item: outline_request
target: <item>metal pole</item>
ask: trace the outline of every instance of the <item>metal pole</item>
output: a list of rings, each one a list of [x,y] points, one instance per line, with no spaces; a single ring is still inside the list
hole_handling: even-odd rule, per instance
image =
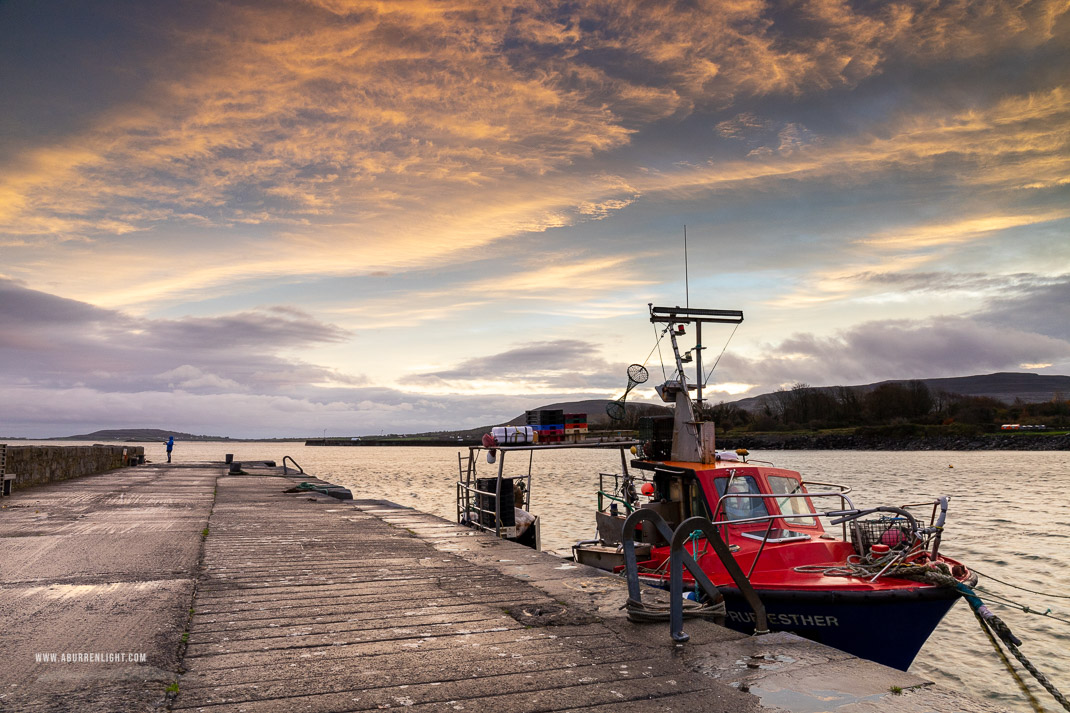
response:
[[[689,290],[688,267],[687,240],[686,225],[684,225],[683,234],[684,239],[685,285],[685,305],[689,310]]]
[[[500,500],[502,483],[504,468],[504,452],[499,454],[499,464],[498,475],[496,484],[495,507],[495,534],[500,537],[501,535],[501,505]]]
[[[703,401],[703,378],[704,374],[702,366],[702,359],[701,355],[702,349],[702,340],[701,321],[695,321],[696,331],[696,345],[695,349],[696,353],[697,385],[697,398],[696,402],[701,409]]]

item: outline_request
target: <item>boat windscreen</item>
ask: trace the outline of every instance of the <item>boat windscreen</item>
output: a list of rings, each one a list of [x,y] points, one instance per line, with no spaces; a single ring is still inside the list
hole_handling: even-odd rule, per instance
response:
[[[800,481],[792,478],[780,476],[768,475],[767,479],[769,483],[771,492],[778,495],[796,495],[807,492]],[[778,508],[783,515],[811,515],[813,511],[805,497],[777,497],[776,500]],[[813,517],[785,517],[785,522],[794,525],[812,526],[816,524]]]
[[[756,480],[752,476],[736,475],[731,478],[716,478],[714,482],[719,496],[722,500],[725,519],[730,520],[735,520],[758,517],[763,517],[769,515],[763,498],[757,497],[740,497],[760,493]],[[727,495],[725,491],[726,485],[728,489]]]

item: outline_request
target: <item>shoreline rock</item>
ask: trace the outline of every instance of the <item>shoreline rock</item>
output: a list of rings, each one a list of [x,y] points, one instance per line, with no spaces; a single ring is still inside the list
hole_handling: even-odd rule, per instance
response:
[[[886,450],[890,451],[937,450],[971,451],[976,450],[1016,450],[1021,451],[1070,450],[1070,435],[1032,435],[1028,436],[997,434],[901,437],[846,434],[817,434],[813,435],[793,434],[730,434],[717,437],[717,449],[733,450],[737,448],[745,448],[749,450]]]

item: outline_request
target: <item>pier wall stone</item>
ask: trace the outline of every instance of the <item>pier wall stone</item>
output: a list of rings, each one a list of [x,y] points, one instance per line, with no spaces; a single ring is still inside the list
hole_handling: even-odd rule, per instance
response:
[[[128,465],[139,456],[144,456],[144,446],[95,445],[91,446],[7,446],[6,473],[17,475],[12,489],[18,489],[105,472]]]

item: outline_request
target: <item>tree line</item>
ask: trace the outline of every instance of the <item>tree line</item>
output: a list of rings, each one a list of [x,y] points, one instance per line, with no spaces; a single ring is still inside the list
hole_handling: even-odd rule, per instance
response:
[[[926,430],[970,433],[999,430],[1001,423],[1043,424],[1051,428],[1070,427],[1070,402],[1058,394],[1050,402],[1026,403],[1018,399],[1011,405],[987,396],[971,396],[931,390],[924,382],[915,381],[881,384],[871,389],[844,386],[816,388],[802,382],[776,392],[767,397],[758,412],[747,411],[730,402],[704,406],[701,418],[715,421],[722,430],[770,431],[812,429],[863,428],[897,429],[906,435]]]

